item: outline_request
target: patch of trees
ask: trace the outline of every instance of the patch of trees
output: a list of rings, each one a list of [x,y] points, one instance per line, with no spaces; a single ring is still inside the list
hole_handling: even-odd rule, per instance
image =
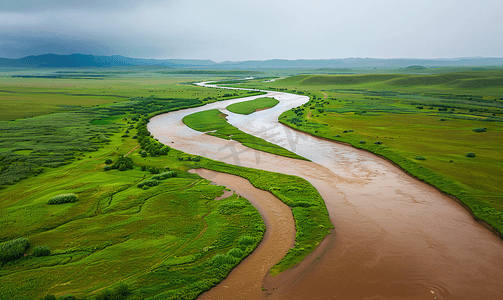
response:
[[[22,257],[23,257],[26,251],[30,246],[27,238],[19,238],[0,244],[0,262],[3,264],[7,262],[13,261]]]
[[[178,174],[174,171],[168,171],[170,172],[166,172],[156,175],[155,175],[150,179],[161,180],[167,179],[170,178],[178,176],[176,175]]]
[[[33,251],[32,255],[36,257],[49,256],[51,253],[50,248],[47,246],[37,246],[33,248]]]
[[[143,188],[143,189],[156,186],[159,185],[159,181],[155,179],[149,179],[141,182],[136,186],[139,188]]]
[[[133,162],[131,158],[120,156],[117,160],[112,166],[106,166],[105,165],[104,170],[107,171],[114,169],[118,169],[120,171],[125,171],[131,169],[133,169]]]
[[[53,205],[51,204],[56,204],[73,203],[78,201],[78,198],[75,194],[71,193],[69,194],[61,194],[54,197],[48,200],[47,204]]]
[[[486,132],[487,130],[487,128],[474,128],[476,129],[472,129],[472,131],[476,132],[480,132],[478,133],[482,132]]]

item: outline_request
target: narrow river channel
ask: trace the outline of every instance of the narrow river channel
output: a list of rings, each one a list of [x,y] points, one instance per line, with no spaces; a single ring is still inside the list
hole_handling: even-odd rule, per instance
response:
[[[275,277],[265,275],[262,286],[267,290],[240,294],[233,299],[370,299],[503,299],[503,243],[500,238],[475,221],[467,211],[453,200],[431,187],[411,177],[389,162],[370,153],[294,131],[278,122],[278,117],[282,112],[307,102],[308,97],[279,92],[269,92],[266,96],[275,98],[281,102],[274,108],[257,112],[247,116],[233,114],[224,108],[230,104],[257,98],[257,96],[212,103],[201,107],[172,112],[154,117],[147,126],[150,132],[162,142],[182,151],[241,166],[300,176],[313,184],[326,202],[335,231],[328,236],[316,252],[298,266]],[[309,162],[283,157],[250,149],[234,141],[228,141],[192,130],[182,123],[182,117],[196,112],[216,108],[227,114],[230,123],[242,130],[284,147],[313,161]],[[207,299],[227,299],[224,295],[213,294]],[[241,273],[232,271],[228,279]]]

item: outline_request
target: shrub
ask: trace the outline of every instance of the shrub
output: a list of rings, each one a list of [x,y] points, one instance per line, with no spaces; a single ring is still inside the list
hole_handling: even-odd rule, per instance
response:
[[[147,152],[144,150],[143,149],[140,153],[141,157],[147,157]]]
[[[49,200],[47,203],[48,204],[57,204],[72,203],[78,201],[78,199],[76,195],[72,193],[68,194],[61,194],[50,199]]]
[[[161,180],[162,180],[173,177],[176,177],[177,173],[174,171],[168,171],[170,172],[166,172],[156,175],[155,175],[150,179]]]
[[[141,166],[141,171],[146,171],[146,166]]]
[[[486,132],[487,130],[487,128],[475,128],[477,129],[472,129],[472,131],[477,132]]]
[[[335,135],[335,137],[340,137],[340,135]]]
[[[138,188],[149,187],[151,187],[159,185],[159,181],[155,179],[149,179],[142,182],[137,185]]]
[[[354,132],[354,130],[344,130],[343,133],[349,133]]]
[[[155,174],[159,174],[160,172],[160,170],[158,168],[154,167],[149,167],[149,169],[148,169],[150,173]]]
[[[47,256],[49,256],[51,253],[50,248],[47,246],[37,246],[33,248],[33,253],[32,255],[36,257]]]
[[[28,240],[25,238],[19,238],[4,243],[0,245],[0,261],[3,263],[15,260],[21,257],[25,254],[26,249],[30,247]]]
[[[426,160],[426,158],[421,156],[416,156],[415,159],[418,160]]]
[[[164,146],[159,150],[159,154],[162,155],[167,155],[171,148],[168,146]]]
[[[375,144],[380,145],[383,143],[380,141],[375,141],[374,145]]]
[[[131,158],[121,156],[117,159],[116,163],[112,165],[112,169],[118,169],[122,171],[129,169],[133,169],[133,163]],[[123,166],[125,167],[122,167]]]
[[[243,252],[240,248],[234,248],[232,249],[226,254],[233,257],[238,258],[242,257],[244,253]]]
[[[44,297],[40,298],[40,300],[57,300],[56,296],[54,295],[47,295]]]
[[[255,243],[255,238],[248,236],[243,236],[239,238],[238,243],[239,245],[243,245],[247,246],[252,245]]]
[[[96,297],[95,299],[98,300],[118,300],[127,299],[128,296],[132,293],[129,286],[125,283],[121,283],[117,288],[113,289],[108,289],[99,293]]]
[[[106,159],[105,161],[106,162],[104,163],[108,165],[113,163],[114,162],[110,159]]]
[[[212,264],[217,265],[215,266],[230,265],[235,264],[236,260],[234,257],[228,255],[220,254],[216,254],[211,260]]]
[[[467,157],[475,157],[475,153],[469,152],[471,153],[467,153],[466,156]]]
[[[112,168],[111,166],[104,166],[104,171],[108,171],[113,169]]]
[[[364,141],[366,140],[362,140],[358,143],[363,144],[367,143]]]

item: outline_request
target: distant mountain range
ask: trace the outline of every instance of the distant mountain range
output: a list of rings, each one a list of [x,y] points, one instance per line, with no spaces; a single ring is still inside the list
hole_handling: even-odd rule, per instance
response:
[[[411,66],[438,67],[479,66],[503,66],[503,58],[484,58],[480,57],[472,58],[438,59],[385,59],[363,58],[329,59],[314,59],[286,60],[276,59],[261,61],[257,60],[253,60],[238,62],[227,61],[219,63],[209,60],[169,59],[164,60],[156,59],[146,59],[125,57],[120,55],[108,56],[99,56],[79,54],[66,55],[50,54],[30,56],[18,59],[14,59],[0,58],[0,67],[52,68],[100,67],[150,66],[155,66],[183,68],[185,67],[207,69],[258,69],[262,68],[273,69],[299,69],[340,68],[401,68]]]

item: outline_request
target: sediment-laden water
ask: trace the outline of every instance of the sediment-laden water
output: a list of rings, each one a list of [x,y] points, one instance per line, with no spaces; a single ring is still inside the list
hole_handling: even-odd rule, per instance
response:
[[[150,132],[162,142],[185,152],[233,164],[303,177],[316,187],[325,201],[336,233],[329,235],[316,251],[298,266],[275,277],[265,276],[261,285],[268,291],[253,291],[236,294],[234,299],[255,299],[261,297],[275,299],[501,299],[503,294],[503,247],[501,239],[475,221],[463,207],[435,189],[411,177],[389,162],[370,153],[298,132],[278,123],[278,116],[284,111],[307,102],[308,97],[278,92],[269,92],[266,96],[275,98],[281,102],[274,108],[257,112],[247,116],[234,114],[224,109],[230,104],[253,99],[258,96],[213,103],[205,106],[155,116],[148,125]],[[283,157],[250,149],[236,142],[224,140],[195,131],[185,126],[181,120],[186,114],[216,108],[226,113],[230,123],[242,130],[284,147],[311,160],[310,162]],[[215,290],[233,280],[247,273],[233,272]],[[224,294],[202,294],[209,299],[227,299]]]

